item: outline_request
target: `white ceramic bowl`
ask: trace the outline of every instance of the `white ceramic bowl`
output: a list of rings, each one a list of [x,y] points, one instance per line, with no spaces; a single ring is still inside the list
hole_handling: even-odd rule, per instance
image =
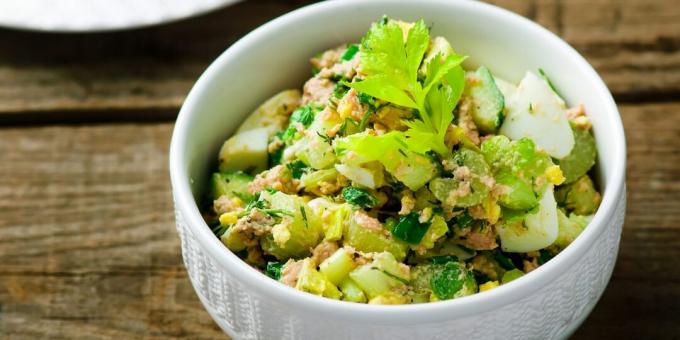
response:
[[[590,65],[573,49],[553,34],[520,16],[486,4],[469,1],[398,1],[392,0],[350,1],[344,0],[321,3],[289,13],[260,27],[230,47],[204,72],[191,91],[179,115],[173,135],[170,153],[170,167],[177,222],[185,264],[198,296],[217,323],[232,337],[250,339],[364,339],[375,338],[408,339],[453,338],[546,339],[567,337],[583,321],[599,299],[610,277],[616,258],[625,209],[625,138],[619,114],[609,91]],[[204,190],[207,177],[214,167],[219,146],[239,124],[260,102],[282,89],[301,86],[310,73],[309,56],[344,42],[358,41],[369,25],[383,14],[405,20],[425,19],[432,26],[433,34],[446,36],[458,52],[471,56],[469,66],[484,64],[503,78],[517,82],[526,70],[544,69],[570,104],[584,103],[593,123],[599,154],[596,172],[603,192],[602,203],[592,222],[570,246],[546,264],[520,279],[487,292],[449,301],[414,305],[384,306],[347,303],[306,294],[271,280],[250,267],[225,248],[202,220],[196,201]]]

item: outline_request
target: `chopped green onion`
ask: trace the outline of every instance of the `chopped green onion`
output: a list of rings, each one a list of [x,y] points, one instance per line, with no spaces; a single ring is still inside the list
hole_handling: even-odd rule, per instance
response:
[[[340,58],[343,61],[350,61],[359,50],[359,46],[356,44],[350,44],[343,54]]]

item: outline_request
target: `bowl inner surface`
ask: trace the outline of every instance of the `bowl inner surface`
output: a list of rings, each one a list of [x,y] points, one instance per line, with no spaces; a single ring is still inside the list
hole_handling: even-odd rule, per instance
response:
[[[597,173],[604,199],[598,215],[584,233],[599,233],[604,226],[598,230],[589,230],[605,222],[602,210],[612,209],[621,189],[625,160],[625,145],[620,118],[609,92],[590,66],[575,52],[552,34],[523,18],[491,6],[475,2],[425,1],[331,1],[299,10],[266,24],[232,46],[207,70],[192,90],[178,118],[171,151],[171,170],[175,195],[183,196],[182,187],[190,188],[196,201],[202,198],[207,177],[215,168],[218,149],[224,141],[260,103],[279,91],[289,88],[301,88],[304,81],[311,76],[309,58],[321,51],[347,42],[358,42],[370,25],[384,14],[397,19],[412,21],[423,18],[432,29],[431,36],[445,36],[457,52],[469,56],[466,67],[485,65],[496,75],[516,83],[529,70],[544,69],[570,107],[583,102],[592,121],[598,149]],[[195,233],[211,236],[209,228],[200,222],[196,206],[186,207],[192,198],[179,197],[178,205],[193,216],[189,221]],[[574,244],[539,270],[548,266],[571,248]],[[226,255],[229,251],[223,246],[222,252]]]

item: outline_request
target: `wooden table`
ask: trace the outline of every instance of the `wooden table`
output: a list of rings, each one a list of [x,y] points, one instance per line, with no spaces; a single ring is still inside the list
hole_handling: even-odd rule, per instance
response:
[[[306,1],[248,1],[198,18],[158,27],[103,34],[44,34],[0,29],[0,263],[0,338],[216,338],[224,336],[199,303],[186,275],[174,226],[167,165],[168,148],[174,117],[193,82],[213,58],[244,34],[274,17],[303,5]],[[496,3],[529,17],[559,34],[586,56],[603,77],[619,102],[628,140],[628,211],[618,262],[608,289],[575,338],[680,338],[680,128],[680,7],[675,0],[562,0],[500,0]]]

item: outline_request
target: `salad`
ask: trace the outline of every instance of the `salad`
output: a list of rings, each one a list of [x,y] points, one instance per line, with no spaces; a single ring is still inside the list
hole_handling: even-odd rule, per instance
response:
[[[225,141],[219,153],[219,169],[211,177],[204,213],[206,221],[228,249],[271,278],[296,289],[332,299],[371,304],[408,304],[453,299],[488,290],[516,279],[539,267],[569,245],[587,225],[602,199],[589,174],[596,160],[595,141],[583,106],[568,108],[543,70],[528,71],[517,85],[500,79],[484,66],[466,70],[460,65],[468,57],[456,53],[445,37],[432,37],[424,20],[410,23],[384,17],[372,25],[359,44],[348,44],[320,53],[311,59],[312,75],[301,90],[285,90],[266,101],[245,120],[232,137]]]

